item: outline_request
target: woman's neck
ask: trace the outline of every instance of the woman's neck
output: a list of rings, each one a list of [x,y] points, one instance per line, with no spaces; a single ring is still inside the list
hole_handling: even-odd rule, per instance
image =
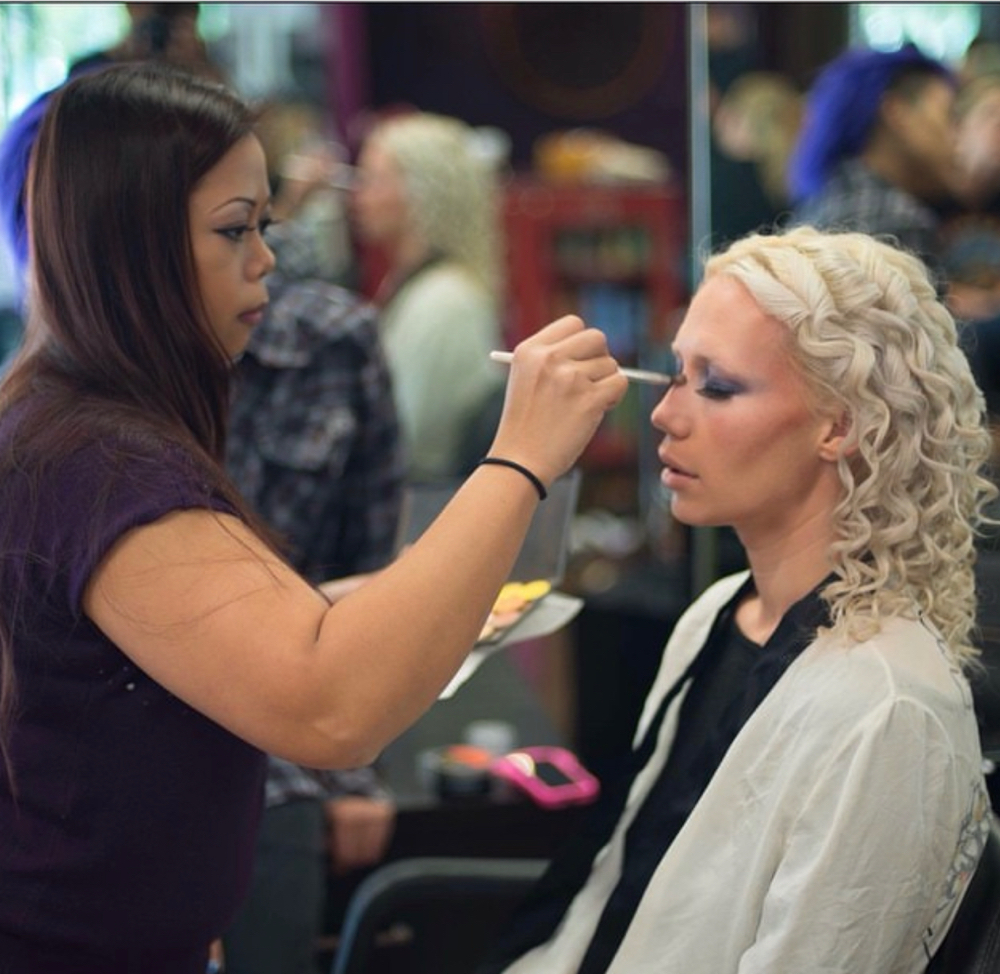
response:
[[[818,525],[806,525],[803,530],[772,545],[747,546],[746,551],[755,587],[755,594],[745,601],[737,612],[737,621],[745,635],[759,643],[765,643],[789,609],[825,579],[831,572],[830,550],[832,538],[827,530],[820,530]]]

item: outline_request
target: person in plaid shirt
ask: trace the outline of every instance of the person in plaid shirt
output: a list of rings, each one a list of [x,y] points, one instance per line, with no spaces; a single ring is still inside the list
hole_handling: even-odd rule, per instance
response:
[[[402,449],[391,383],[378,338],[376,313],[351,292],[310,275],[319,274],[302,231],[294,221],[276,226],[267,239],[277,258],[277,269],[268,280],[271,301],[265,321],[256,329],[237,367],[227,446],[227,468],[248,502],[286,543],[292,565],[315,583],[380,569],[393,555],[403,489]],[[338,875],[377,862],[385,852],[394,824],[394,805],[373,767],[347,771],[315,771],[269,756],[263,821],[251,892],[223,943],[228,974],[304,974],[315,970],[315,943],[321,928],[328,868]]]

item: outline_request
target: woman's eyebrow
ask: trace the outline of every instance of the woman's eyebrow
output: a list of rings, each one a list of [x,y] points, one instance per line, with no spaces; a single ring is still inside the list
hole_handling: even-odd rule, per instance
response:
[[[221,203],[212,209],[210,212],[214,213],[222,209],[235,203],[242,203],[247,205],[252,208],[257,205],[257,201],[246,197],[238,196],[229,199]]]

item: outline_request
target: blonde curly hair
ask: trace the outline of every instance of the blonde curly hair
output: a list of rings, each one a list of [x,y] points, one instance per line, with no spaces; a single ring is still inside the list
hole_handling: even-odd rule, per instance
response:
[[[741,281],[761,308],[789,328],[791,356],[821,410],[842,416],[848,435],[837,465],[844,492],[834,514],[837,539],[832,552],[835,578],[821,593],[830,607],[833,634],[861,640],[878,631],[881,619],[896,615],[921,616],[938,630],[958,664],[969,663],[978,653],[972,642],[975,623],[975,542],[980,526],[991,521],[983,508],[998,492],[984,474],[991,447],[983,399],[956,339],[956,323],[938,297],[923,264],[911,254],[861,233],[822,233],[808,226],[779,233],[747,237],[707,260],[705,276],[724,274]]]
[[[469,125],[457,119],[425,112],[415,112],[385,119],[376,125],[368,135],[368,142],[377,145],[391,156],[401,172],[411,216],[420,234],[431,249],[465,268],[495,297],[499,290],[498,192],[495,173],[488,159],[476,152],[475,132]]]

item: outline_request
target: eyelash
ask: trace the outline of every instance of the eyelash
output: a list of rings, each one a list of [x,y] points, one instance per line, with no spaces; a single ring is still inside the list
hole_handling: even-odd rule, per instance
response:
[[[739,388],[729,384],[710,379],[708,379],[701,388],[697,390],[698,394],[714,401],[722,401],[730,399],[740,392]]]
[[[740,385],[710,376],[704,379],[703,385],[695,390],[697,394],[713,401],[726,401],[743,391]],[[687,384],[688,379],[678,362],[678,367],[673,376],[672,386],[676,387]]]
[[[275,225],[275,221],[270,218],[261,218],[255,226],[248,224],[222,228],[216,232],[232,242],[237,243],[241,242],[245,234],[257,229],[264,238],[268,229]]]

